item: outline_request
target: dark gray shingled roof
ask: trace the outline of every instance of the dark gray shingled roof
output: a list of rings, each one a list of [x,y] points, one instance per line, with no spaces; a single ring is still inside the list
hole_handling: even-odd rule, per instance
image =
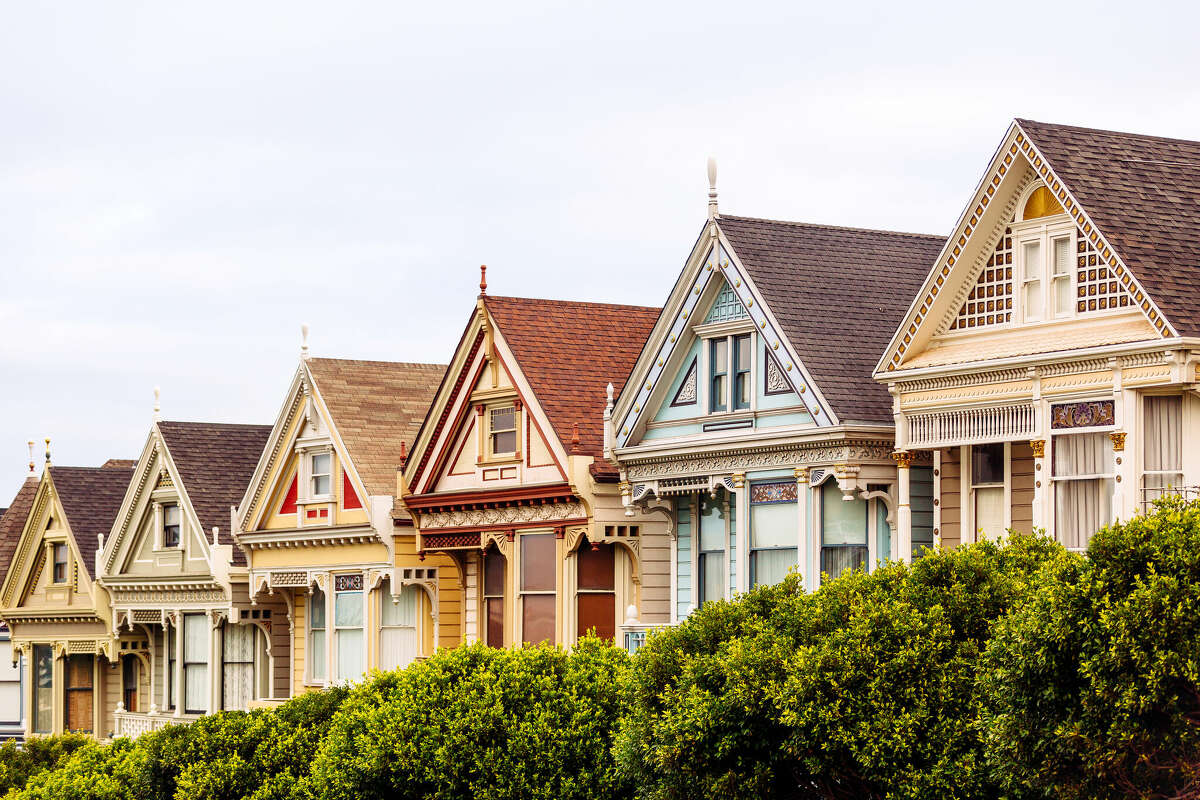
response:
[[[13,555],[17,547],[29,514],[32,509],[40,480],[31,476],[26,478],[17,494],[8,508],[0,512],[0,584],[8,569]]]
[[[1200,335],[1200,142],[1084,128],[1017,119],[1019,125],[1153,299],[1181,335]]]
[[[219,528],[219,543],[234,544],[230,529],[230,507],[240,502],[253,475],[271,432],[272,426],[262,425],[162,421],[156,423],[206,537],[210,539],[213,526]],[[245,554],[235,545],[233,551],[233,564],[245,565]]]
[[[65,467],[53,466],[49,468],[50,476],[67,518],[67,524],[89,575],[95,579],[95,557],[100,535],[108,535],[122,503],[133,473],[131,461],[121,461],[105,467]]]
[[[942,236],[837,227],[722,215],[716,220],[817,385],[841,422],[892,422],[892,401],[887,389],[872,379],[873,370],[946,241]]]

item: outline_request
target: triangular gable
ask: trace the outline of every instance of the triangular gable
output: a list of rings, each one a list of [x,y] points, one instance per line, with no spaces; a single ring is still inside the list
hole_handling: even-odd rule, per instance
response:
[[[1121,297],[1126,295],[1128,307],[1137,307],[1158,336],[1176,336],[1174,328],[1079,201],[1017,121],[1013,122],[921,288],[875,369],[878,376],[901,368],[912,354],[922,352],[932,337],[946,331],[976,328],[998,323],[995,317],[1010,310],[988,305],[987,286],[1004,291],[1019,291],[1020,276],[1006,270],[1011,252],[1007,228],[1038,184],[1045,185],[1051,200],[1061,206],[1076,226],[1083,249],[1075,255],[1084,261],[1085,285],[1097,290],[1085,300],[1101,300],[1123,307]],[[1006,263],[997,264],[997,255]]]
[[[780,325],[717,224],[711,222],[708,235],[702,236],[691,254],[664,310],[632,372],[626,387],[615,407],[613,431],[615,447],[629,445],[664,402],[671,403],[668,393],[672,388],[678,390],[676,379],[687,366],[684,362],[692,345],[694,316],[703,313],[706,324],[714,313],[723,318],[749,318],[754,322],[762,339],[766,342],[786,381],[818,427],[837,425],[837,418],[809,374],[793,345],[783,333]]]

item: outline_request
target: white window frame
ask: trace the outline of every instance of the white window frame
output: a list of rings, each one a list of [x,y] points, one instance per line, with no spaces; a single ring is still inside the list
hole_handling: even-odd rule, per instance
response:
[[[1012,237],[1014,241],[1014,299],[1018,313],[1014,317],[1027,324],[1036,324],[1076,318],[1077,267],[1076,263],[1077,233],[1075,223],[1068,217],[1057,215],[1052,217],[1012,223]],[[1069,283],[1070,302],[1066,314],[1056,314],[1054,300],[1054,286],[1055,282],[1053,245],[1055,241],[1065,239],[1071,256],[1069,269],[1065,278]],[[1028,279],[1026,268],[1026,245],[1038,242],[1041,262],[1036,271],[1037,278]],[[1026,285],[1034,280],[1039,281],[1037,318],[1031,318],[1026,301]]]
[[[369,626],[366,582],[364,578],[360,589],[338,591],[334,588],[327,596],[330,602],[329,609],[330,613],[327,619],[327,629],[330,633],[329,640],[332,657],[327,659],[327,682],[345,685],[361,679],[370,668],[368,661],[369,648],[367,637]],[[364,669],[358,676],[340,678],[341,664],[338,632],[360,630],[361,661]],[[357,594],[361,605],[362,623],[356,626],[343,626],[337,624],[337,599],[339,595],[350,595]]]
[[[308,595],[305,619],[306,629],[306,652],[305,665],[306,681],[308,685],[322,686],[328,684],[330,671],[329,646],[330,617],[329,606],[329,594],[318,588],[314,588],[312,594]],[[313,626],[313,610],[318,604],[318,598],[323,614],[323,625],[320,629]],[[323,674],[317,676],[312,656],[319,652],[323,662]],[[314,633],[319,631],[323,635],[320,648],[313,646]]]
[[[1115,483],[1117,477],[1114,460],[1110,457],[1107,472],[1065,476],[1056,475],[1054,467],[1056,440],[1061,437],[1077,435],[1089,435],[1102,434],[1106,435],[1113,430],[1114,426],[1110,426],[1063,429],[1051,432],[1048,463],[1051,492],[1049,494],[1049,512],[1053,525],[1053,537],[1055,541],[1062,543],[1062,533],[1059,529],[1057,514],[1057,493],[1059,484],[1068,482],[1091,480],[1107,480]],[[1112,507],[1112,493],[1103,496],[1105,501],[1109,503],[1109,518],[1116,519]],[[1086,546],[1082,548],[1066,548],[1074,552],[1086,552]],[[1092,531],[1089,536],[1094,536],[1096,532]]]
[[[503,403],[499,403],[485,407],[486,427],[486,444],[489,461],[520,458],[522,440],[521,442],[522,412],[515,399]],[[496,430],[493,429],[493,416],[496,411],[507,410],[512,409],[513,421],[514,446],[512,451],[497,452],[494,446]],[[506,428],[498,432],[505,433],[511,430]]]
[[[757,411],[758,385],[763,369],[761,362],[762,355],[761,338],[752,322],[744,319],[717,323],[706,326],[698,326],[693,330],[701,342],[697,379],[703,385],[698,387],[703,397],[702,416],[743,415]],[[736,376],[734,352],[735,339],[749,334],[750,344],[750,362],[747,380],[750,388],[748,408],[734,408],[734,391]],[[727,361],[725,399],[726,409],[714,410],[712,387],[712,342],[725,339],[728,356]]]
[[[172,502],[166,502],[162,504],[161,524],[160,539],[163,549],[179,549],[183,547],[183,522],[182,505],[177,501]],[[167,528],[171,526],[168,521],[168,511],[173,508],[176,510],[178,517],[177,523],[174,527],[178,527],[177,536],[177,541],[173,544],[167,544]]]
[[[335,464],[331,449],[314,449],[305,453],[305,459],[309,472],[307,479],[308,498],[312,500],[331,500],[335,493],[334,484]],[[315,480],[320,476],[328,477],[328,492],[316,492]],[[321,457],[328,458],[328,472],[315,472],[315,460]]]
[[[973,445],[963,445],[960,449],[960,496],[967,498],[966,508],[964,516],[969,523],[969,540],[966,536],[963,540],[975,543],[979,541],[978,534],[979,528],[976,518],[975,488],[996,488],[1001,484],[993,483],[974,484],[972,447],[1001,444],[997,442],[981,442]],[[1004,453],[1003,480],[1004,498],[1003,502],[1004,516],[1004,532],[1012,528],[1012,478],[1011,473],[1012,465],[1011,442],[1003,442]]]

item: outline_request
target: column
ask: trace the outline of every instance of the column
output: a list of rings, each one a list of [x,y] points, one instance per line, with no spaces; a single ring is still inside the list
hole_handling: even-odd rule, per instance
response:
[[[936,550],[941,550],[941,466],[942,452],[940,448],[933,450],[933,545]]]
[[[809,492],[808,476],[808,467],[798,467],[793,470],[797,486],[797,519],[798,523],[797,540],[797,555],[798,565],[802,573],[804,588],[812,592],[812,568],[811,537],[808,536]]]
[[[170,706],[169,699],[169,687],[172,683],[173,679],[173,675],[169,674],[169,660],[168,655],[170,648],[170,644],[168,640],[169,635],[173,636],[173,632],[168,634],[167,626],[163,623],[162,668],[163,677],[162,688],[162,698],[161,708],[164,713],[169,710]]]
[[[163,548],[162,533],[162,523],[163,507],[161,502],[153,502],[153,531],[154,549],[159,550]]]
[[[206,612],[208,635],[208,671],[206,711],[211,714],[218,710],[218,684],[221,667],[221,653],[219,645],[219,639],[220,633],[217,628],[220,617],[210,610]]]
[[[742,593],[749,591],[749,510],[748,495],[744,473],[734,473],[733,477],[735,488],[733,500],[735,507],[735,529],[734,534],[736,545],[735,589]]]
[[[1113,469],[1114,476],[1112,502],[1112,520],[1117,521],[1124,517],[1123,474],[1128,472],[1123,468],[1126,432],[1122,431],[1114,431],[1109,434],[1111,440],[1114,460]]]
[[[1032,451],[1034,462],[1034,492],[1032,508],[1032,527],[1035,532],[1039,529],[1047,529],[1045,512],[1046,484],[1047,477],[1045,467],[1045,439],[1036,439],[1029,442]]]
[[[149,655],[148,696],[149,702],[148,713],[152,715],[156,714],[158,710],[158,705],[155,701],[155,696],[156,682],[155,678],[156,672],[155,665],[158,660],[158,649],[156,645],[153,630],[149,628],[147,630]]]
[[[184,690],[184,672],[183,668],[184,658],[184,618],[182,612],[176,612],[177,623],[174,630],[175,644],[175,667],[173,676],[175,700],[174,717],[181,717],[185,703]]]
[[[906,563],[911,563],[912,557],[912,522],[910,502],[910,471],[913,453],[905,451],[897,451],[892,454],[897,465],[898,485],[897,532],[897,557]]]

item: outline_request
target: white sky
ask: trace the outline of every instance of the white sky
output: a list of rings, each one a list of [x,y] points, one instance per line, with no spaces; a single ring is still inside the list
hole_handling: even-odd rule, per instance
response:
[[[152,387],[162,385],[164,418],[272,423],[299,355],[299,323],[309,322],[314,355],[441,362],[448,359],[473,305],[480,263],[488,263],[491,293],[650,304],[662,303],[705,217],[707,155],[718,157],[721,208],[731,214],[926,232],[948,231],[1013,116],[1200,139],[1196,4],[1137,3],[913,4],[798,3],[658,3],[128,2],[8,3],[0,28],[0,507],[14,494],[27,458],[25,441],[50,436],[55,464],[90,465],[139,454],[151,421]]]

